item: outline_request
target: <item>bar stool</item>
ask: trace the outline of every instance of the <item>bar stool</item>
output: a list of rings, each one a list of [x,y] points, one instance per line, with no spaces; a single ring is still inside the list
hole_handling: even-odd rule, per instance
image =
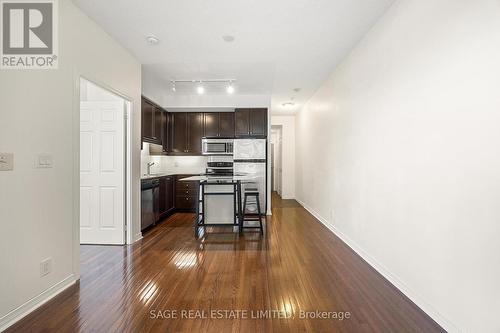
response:
[[[259,192],[258,189],[250,186],[250,187],[245,188],[244,192],[243,215],[243,219],[242,228],[253,229],[259,228],[262,235],[263,233],[263,227],[260,206]],[[256,204],[257,208],[257,217],[253,216],[256,214],[247,214],[246,212],[247,204]],[[248,221],[259,221],[259,226],[245,226],[244,223]]]

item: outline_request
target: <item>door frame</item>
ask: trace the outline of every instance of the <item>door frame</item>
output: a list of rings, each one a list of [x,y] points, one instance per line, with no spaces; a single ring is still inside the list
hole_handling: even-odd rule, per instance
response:
[[[275,144],[271,142],[270,144],[271,148],[271,159],[270,157],[271,171],[270,173],[271,177],[271,191],[274,191],[275,183],[275,173],[274,175],[275,169],[275,163],[274,159],[275,157],[275,153],[274,148],[275,150]]]
[[[283,125],[271,125],[271,129],[275,131],[275,136],[276,140],[274,144],[273,158],[274,174],[275,177],[274,182],[276,189],[275,191],[279,194],[280,198],[282,195],[282,188],[283,180],[282,176],[283,164],[283,153],[282,155],[283,147]],[[281,174],[280,172],[281,169]]]
[[[125,245],[133,243],[132,218],[132,185],[133,181],[131,172],[132,168],[132,116],[134,100],[127,95],[100,81],[75,70],[73,77],[74,77],[73,98],[73,155],[73,179],[72,183],[73,191],[73,221],[72,225],[73,233],[73,273],[77,281],[80,277],[80,97],[80,80],[83,79],[90,82],[107,91],[120,97],[125,100],[124,121],[124,147],[125,145],[124,154],[124,176],[124,194],[125,200],[124,205],[125,241]]]

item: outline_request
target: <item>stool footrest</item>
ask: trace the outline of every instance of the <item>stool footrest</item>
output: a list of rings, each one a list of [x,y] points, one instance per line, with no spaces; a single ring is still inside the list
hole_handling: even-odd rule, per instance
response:
[[[260,229],[260,233],[263,234],[263,228],[262,219],[263,219],[260,208],[260,195],[258,189],[253,187],[249,187],[245,189],[243,207],[243,214],[241,224],[241,231],[244,229]],[[257,205],[257,212],[253,213],[247,213],[246,210],[248,204]],[[244,226],[245,222],[257,222],[260,224],[256,226],[253,225],[249,226]]]

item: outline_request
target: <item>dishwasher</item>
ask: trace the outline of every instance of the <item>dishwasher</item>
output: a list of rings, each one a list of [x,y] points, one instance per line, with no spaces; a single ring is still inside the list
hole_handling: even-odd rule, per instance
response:
[[[143,179],[141,182],[141,231],[148,227],[156,223],[159,217],[159,189],[160,179]]]

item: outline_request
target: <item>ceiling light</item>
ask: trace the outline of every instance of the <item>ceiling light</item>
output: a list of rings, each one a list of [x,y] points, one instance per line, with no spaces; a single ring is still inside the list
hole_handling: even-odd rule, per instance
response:
[[[235,89],[234,88],[233,84],[232,86],[232,81],[230,81],[226,89],[227,93],[229,94],[233,94]]]
[[[231,35],[223,35],[222,38],[225,42],[233,42],[235,39],[235,37]]]
[[[301,88],[294,88],[293,91],[298,92],[302,91],[301,90]]]
[[[203,86],[201,81],[200,80],[198,87],[197,85],[197,89],[196,89],[198,94],[204,94],[205,90]]]
[[[159,42],[160,41],[159,38],[153,35],[149,35],[151,36],[147,36],[146,39],[147,43],[151,45],[157,45]]]
[[[289,109],[293,107],[294,105],[295,107],[295,103],[291,102],[284,102],[286,103],[282,103],[282,106],[285,108]]]
[[[180,83],[182,87],[185,84],[190,84],[192,88],[194,86],[196,92],[200,95],[206,93],[205,86],[206,85],[210,86],[210,84],[216,85],[220,88],[222,84],[223,84],[228,94],[233,94],[236,90],[233,84],[237,79],[229,78],[231,79],[170,79],[171,87],[172,92],[176,92],[176,85]]]

